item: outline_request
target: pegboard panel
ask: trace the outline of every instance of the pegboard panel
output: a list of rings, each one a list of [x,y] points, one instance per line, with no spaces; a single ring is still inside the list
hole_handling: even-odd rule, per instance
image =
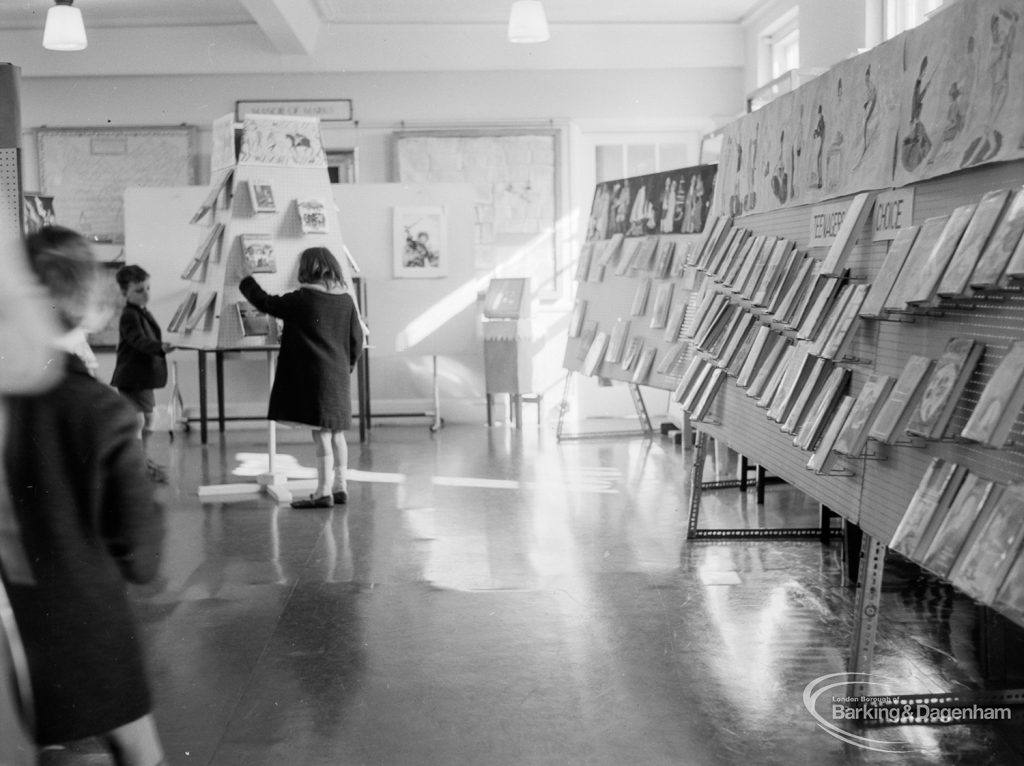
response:
[[[959,463],[983,477],[1001,482],[1018,481],[1024,476],[1024,415],[1018,413],[1010,437],[1013,443],[1005,449],[993,449],[947,439],[886,446],[870,444],[876,454],[848,462],[855,473],[854,477],[818,476],[804,469],[808,454],[798,448],[729,380],[713,406],[710,423],[694,424],[861,526],[865,533],[884,541],[890,540],[931,458],[939,457]],[[942,302],[935,310],[891,320],[860,319],[845,365],[852,371],[850,393],[856,395],[872,373],[896,376],[912,353],[938,358],[951,337],[972,337],[987,347],[953,414],[948,433],[957,434],[966,422],[982,390],[1012,341],[1024,338],[1024,291],[1012,289],[978,295],[971,299]],[[1024,181],[1024,162],[1018,161],[975,169],[916,185],[912,223],[919,225],[927,218],[950,213],[954,207],[979,200],[984,193],[993,189],[1019,187]],[[787,237],[805,249],[809,236],[810,205],[737,218],[733,223],[757,234]],[[846,263],[851,279],[874,279],[887,253],[888,242],[871,242],[868,219]],[[826,248],[812,248],[807,251],[820,259]]]
[[[0,148],[0,235],[4,236],[4,241],[10,241],[21,236],[21,215],[20,160],[18,148]]]

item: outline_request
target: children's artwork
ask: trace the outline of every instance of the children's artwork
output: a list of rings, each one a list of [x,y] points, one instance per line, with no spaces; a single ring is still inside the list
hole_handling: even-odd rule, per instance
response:
[[[394,212],[394,277],[430,278],[447,276],[448,271],[448,257],[446,239],[446,218],[444,207],[425,206],[421,207],[395,207]]]
[[[303,234],[323,234],[328,232],[327,210],[326,205],[321,199],[301,199],[296,202]]]
[[[244,117],[243,134],[238,160],[238,165],[263,165],[297,167],[313,166],[326,168],[327,164],[320,134],[319,120],[315,117],[273,116],[249,114]]]
[[[276,212],[276,206],[273,188],[269,181],[260,179],[252,179],[247,182],[249,194],[250,202],[254,213],[272,213]]]
[[[243,255],[249,267],[253,273],[276,273],[277,268],[272,237],[268,234],[241,234]]]

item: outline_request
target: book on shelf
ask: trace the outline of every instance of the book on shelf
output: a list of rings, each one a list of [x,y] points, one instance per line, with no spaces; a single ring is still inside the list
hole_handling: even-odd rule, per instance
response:
[[[674,284],[673,282],[660,282],[655,290],[654,304],[651,314],[651,319],[649,325],[650,329],[665,329],[672,300]]]
[[[755,290],[763,278],[768,267],[777,244],[780,240],[775,237],[768,237],[755,258],[751,269],[738,280],[737,291],[748,300],[752,300]]]
[[[266,336],[271,336],[274,320],[267,314],[258,310],[250,303],[246,301],[237,301],[234,305],[235,311],[243,337]]]
[[[833,449],[842,454],[853,457],[859,456],[863,450],[870,430],[886,398],[889,394],[895,382],[894,378],[888,375],[872,374],[866,381],[858,394],[852,411]]]
[[[883,316],[885,303],[906,261],[920,228],[912,225],[900,228],[889,245],[887,253],[879,270],[871,282],[871,286],[860,312],[861,316],[874,318]]]
[[[775,292],[781,284],[796,252],[795,244],[788,239],[780,238],[774,244],[762,278],[751,293],[750,298],[755,306],[767,307]]]
[[[191,290],[179,304],[172,316],[167,328],[168,332],[178,332],[195,307],[198,300],[198,292]]]
[[[955,208],[947,219],[939,238],[921,269],[916,279],[906,293],[906,303],[911,306],[931,304],[935,298],[938,285],[977,207],[977,203],[969,203]]]
[[[822,274],[829,276],[839,276],[844,269],[849,255],[857,240],[856,236],[862,229],[872,208],[873,194],[869,193],[859,193],[854,196],[850,203],[836,236],[822,262]]]
[[[901,271],[884,303],[883,309],[888,312],[899,312],[907,310],[908,299],[919,283],[921,274],[934,249],[937,245],[950,216],[946,215],[928,218],[922,223]]]
[[[631,237],[623,240],[619,251],[619,255],[618,259],[615,263],[613,273],[617,276],[625,276],[634,263],[639,250],[643,245],[645,239],[640,237]]]
[[[965,295],[969,287],[969,280],[1010,196],[1010,189],[991,190],[983,195],[958,245],[936,290],[938,296],[944,298],[952,298]]]
[[[217,296],[217,291],[212,291],[201,299],[197,299],[194,309],[186,319],[184,325],[186,332],[194,330],[210,315],[212,314]]]
[[[690,263],[693,251],[697,245],[697,239],[690,238],[688,241],[676,243],[673,253],[672,261],[668,276],[674,279],[682,278],[687,272],[687,266],[691,265]]]
[[[840,366],[833,366],[826,380],[809,408],[807,416],[799,426],[793,444],[806,451],[812,451],[818,443],[835,414],[841,400],[848,388],[851,374],[847,368]]]
[[[596,254],[590,261],[586,279],[585,281],[589,283],[601,283],[604,279],[606,269],[601,263]]]
[[[575,281],[583,282],[587,280],[592,259],[594,247],[594,243],[586,242],[581,248],[576,270],[575,275]]]
[[[679,300],[672,308],[666,321],[663,336],[663,340],[667,342],[672,342],[678,339],[682,333],[682,327],[686,317],[687,309],[687,303],[683,300]]]
[[[985,603],[991,603],[1003,582],[1007,571],[1020,548],[1024,518],[1021,509],[1024,505],[1024,484],[1014,483],[1005,486],[999,497],[990,505],[983,519],[979,519],[950,571],[950,581],[969,596]]]
[[[779,368],[787,364],[791,353],[792,345],[784,336],[776,335],[777,340],[766,353],[763,361],[755,371],[754,375],[746,389],[746,396],[760,400],[769,382]]]
[[[606,352],[609,342],[609,334],[602,331],[597,331],[583,360],[582,371],[585,376],[593,376],[597,374],[601,367],[605,359]]]
[[[707,274],[714,278],[720,279],[725,267],[733,262],[744,247],[750,247],[753,243],[747,244],[752,235],[750,231],[741,227],[733,228],[730,238],[726,241],[726,247],[720,249],[712,262],[708,264]]]
[[[652,281],[650,278],[643,278],[638,283],[635,290],[631,306],[631,316],[641,316],[646,313],[649,296],[651,291]]]
[[[943,438],[958,401],[984,350],[984,344],[970,338],[952,338],[947,344],[941,357],[936,361],[918,405],[909,420],[906,430],[910,435],[933,439]]]
[[[241,239],[243,255],[250,270],[254,273],[276,273],[277,267],[273,239],[270,234],[261,234],[252,233],[241,235]]]
[[[728,340],[722,347],[716,358],[722,367],[728,369],[731,365],[736,355],[744,344],[747,337],[752,337],[756,331],[757,321],[756,317],[749,312],[743,310]]]
[[[492,278],[489,282],[484,298],[482,313],[485,318],[492,319],[518,319],[528,314],[527,304],[530,298],[529,283],[529,278],[521,277],[511,278]]]
[[[569,323],[568,334],[568,338],[576,338],[580,336],[581,331],[587,308],[587,301],[577,299],[574,304],[570,317]]]
[[[620,232],[616,232],[609,238],[601,242],[595,253],[598,265],[604,268],[609,268],[614,264],[621,251],[624,240],[624,234]]]
[[[825,428],[819,441],[807,463],[807,468],[813,471],[818,475],[827,475],[841,458],[832,449],[855,401],[854,397],[847,395],[841,397],[830,420]]]
[[[869,437],[884,444],[891,444],[903,437],[908,422],[919,402],[925,388],[927,378],[934,364],[933,359],[920,355],[911,355],[900,372],[892,389],[882,406],[869,431]]]
[[[798,339],[812,341],[817,335],[839,294],[843,284],[843,279],[836,277],[829,276],[821,278],[816,296],[806,309],[797,328]]]
[[[620,364],[625,347],[626,338],[629,330],[630,324],[629,320],[619,317],[616,321],[611,331],[605,361],[611,364]]]
[[[689,335],[700,346],[713,324],[719,320],[722,314],[730,310],[731,302],[723,293],[713,292],[708,295],[709,300],[703,302],[696,314],[697,320],[690,330]]]
[[[773,344],[782,337],[771,330],[770,326],[765,324],[759,324],[752,344],[737,375],[737,385],[746,389],[757,369],[771,350]]]
[[[926,568],[943,578],[947,578],[955,560],[960,553],[973,525],[980,517],[988,502],[998,497],[999,493],[995,482],[983,478],[972,472],[968,472],[962,484],[947,507],[927,545],[920,545],[917,550],[918,558]]]
[[[251,207],[254,213],[273,213],[277,211],[273,186],[269,181],[262,179],[250,179],[247,183],[248,190]]]
[[[849,297],[839,314],[835,323],[826,335],[820,353],[826,358],[834,360],[842,359],[848,351],[856,332],[860,309],[867,295],[870,286],[863,284],[852,285]]]
[[[622,357],[621,367],[623,371],[628,371],[633,367],[639,357],[644,345],[644,339],[640,336],[634,336],[629,340]]]
[[[759,402],[759,406],[767,407],[767,417],[774,422],[782,422],[786,416],[795,391],[805,381],[815,359],[807,351],[807,344],[799,341],[794,347],[787,364],[777,370],[778,379],[769,382],[769,386]]]
[[[327,206],[323,200],[309,198],[296,200],[296,205],[303,234],[324,234],[328,232],[328,225]]]
[[[1002,583],[998,588],[992,604],[996,609],[1006,615],[1019,624],[1024,624],[1024,548],[1018,550],[1006,572]]]
[[[827,379],[833,365],[830,361],[817,357],[812,356],[813,364],[805,381],[797,388],[792,396],[792,402],[789,407],[789,411],[785,418],[780,424],[780,430],[784,433],[796,435],[810,404],[817,395]]]
[[[676,244],[672,239],[664,238],[658,244],[652,270],[654,277],[663,279],[668,277],[671,271]]]
[[[726,299],[720,309],[717,309],[711,322],[694,340],[697,347],[706,350],[711,349],[729,327],[741,310],[739,306]]]
[[[699,365],[694,371],[691,381],[684,391],[680,392],[679,402],[681,409],[688,414],[692,413],[712,373],[716,368],[712,363],[700,357]]]
[[[201,203],[199,207],[190,220],[190,224],[196,224],[209,212],[215,208],[219,199],[224,191],[233,175],[233,167],[219,172],[212,181],[207,195]]]
[[[1011,259],[1024,231],[1024,189],[1012,190],[1011,196],[985,247],[968,281],[972,289],[990,289],[999,286],[1003,274]]]
[[[757,337],[759,329],[762,325],[752,316],[753,320],[744,331],[742,338],[739,344],[732,353],[728,355],[728,360],[723,362],[728,376],[733,377],[737,377],[743,367]]]
[[[632,377],[631,382],[638,384],[646,383],[656,357],[657,349],[652,348],[643,350],[643,351],[637,363]]]
[[[791,311],[784,324],[793,329],[798,331],[823,291],[827,294],[829,289],[837,284],[838,278],[818,275],[810,284],[809,289],[795,300]],[[813,271],[820,271],[820,267]]]
[[[736,282],[740,273],[748,273],[766,240],[766,235],[755,235],[748,238],[740,248],[734,254],[731,261],[723,263],[717,276],[717,280],[727,287],[733,293],[739,292]]]
[[[181,275],[182,279],[201,283],[205,282],[208,265],[208,261],[205,257],[204,259],[192,258],[189,262]]]
[[[709,320],[708,314],[713,310],[717,310],[718,302],[725,298],[717,291],[707,289],[708,282],[705,280],[700,291],[693,300],[696,306],[694,313],[695,320],[685,333],[687,337],[694,337],[698,334],[698,330]]]
[[[707,364],[706,360],[697,355],[694,355],[682,374],[678,383],[672,394],[672,400],[676,402],[681,402],[694,384],[698,373],[703,366]]]
[[[689,346],[686,342],[680,342],[669,348],[663,355],[656,368],[656,373],[663,375],[677,375],[685,361]]]
[[[825,315],[821,321],[815,336],[810,341],[810,352],[822,357],[822,351],[829,338],[847,307],[853,291],[854,285],[849,282],[840,286],[838,293],[833,301],[826,309]]]
[[[1015,249],[1000,280],[1000,287],[1007,287],[1019,285],[1021,280],[1024,280],[1024,236],[1023,234]]]
[[[730,229],[732,219],[727,216],[717,216],[712,223],[706,221],[704,229],[692,250],[688,259],[688,265],[698,266],[703,256],[716,248],[720,239]]]
[[[727,321],[712,329],[702,349],[713,359],[719,359],[724,349],[731,340],[744,319],[749,313],[744,307],[734,304],[729,312]]]
[[[781,293],[778,300],[774,305],[774,310],[769,309],[776,322],[787,324],[796,304],[806,293],[810,292],[817,279],[820,268],[820,263],[817,259],[805,254],[799,264],[795,277],[789,284],[785,291]]]
[[[906,557],[916,560],[917,549],[928,531],[929,525],[936,512],[950,502],[962,484],[968,470],[960,464],[940,458],[933,458],[920,481],[889,544],[891,548]]]
[[[705,250],[696,264],[697,269],[708,274],[711,274],[711,267],[722,259],[725,253],[731,246],[733,241],[740,235],[741,227],[732,227],[731,223],[714,244]]]
[[[581,362],[585,359],[588,352],[598,331],[598,321],[588,319],[583,322],[579,336],[579,344],[577,350],[577,361]]]
[[[986,384],[968,420],[960,434],[961,439],[980,443],[990,447],[1001,448],[1005,446],[1011,431],[1024,405],[1024,341],[1016,341],[1011,344]]]
[[[642,239],[640,247],[635,251],[628,268],[628,273],[633,274],[651,271],[660,238],[658,235],[648,235]]]
[[[223,223],[218,222],[212,225],[200,242],[192,259],[186,267],[181,276],[182,279],[200,282],[205,281],[207,267],[212,253],[219,247],[219,243],[225,227]]]
[[[709,376],[701,391],[700,397],[697,399],[690,416],[698,422],[705,420],[716,397],[725,379],[725,371],[717,367],[713,367]]]

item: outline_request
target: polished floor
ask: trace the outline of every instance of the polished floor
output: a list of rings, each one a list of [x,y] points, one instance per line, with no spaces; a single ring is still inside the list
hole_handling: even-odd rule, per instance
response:
[[[264,469],[265,431],[230,431],[202,447],[195,432],[157,441],[157,455],[169,468],[171,482],[165,489],[169,535],[162,580],[136,592],[157,701],[157,718],[171,765],[261,766],[265,764],[414,766],[832,764],[1018,764],[1024,762],[1020,706],[1011,723],[876,727],[868,735],[886,744],[874,750],[844,743],[818,726],[803,703],[804,688],[816,678],[847,669],[855,593],[843,577],[842,544],[801,541],[686,542],[690,454],[663,437],[557,440],[549,428],[449,426],[435,433],[417,426],[375,426],[367,444],[351,444],[350,504],[330,510],[295,511],[257,493],[222,495],[200,502],[199,486],[220,491]],[[965,598],[906,564],[889,562],[875,667],[909,693],[971,688],[982,684],[975,608]],[[734,489],[707,493],[702,524],[812,525],[818,510],[792,491],[773,486],[763,507]],[[303,431],[280,431],[278,465],[307,475],[314,456]],[[731,470],[722,456],[710,469]]]

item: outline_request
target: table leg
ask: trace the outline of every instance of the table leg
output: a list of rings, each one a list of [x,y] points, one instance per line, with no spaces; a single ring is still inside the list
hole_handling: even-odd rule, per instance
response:
[[[200,349],[198,351],[199,399],[200,411],[200,432],[201,444],[207,444],[208,439],[207,426],[207,366],[206,351]]]
[[[217,391],[218,415],[218,425],[220,433],[224,433],[226,421],[225,410],[224,383],[224,352],[219,350],[214,352],[215,356],[215,372]]]

